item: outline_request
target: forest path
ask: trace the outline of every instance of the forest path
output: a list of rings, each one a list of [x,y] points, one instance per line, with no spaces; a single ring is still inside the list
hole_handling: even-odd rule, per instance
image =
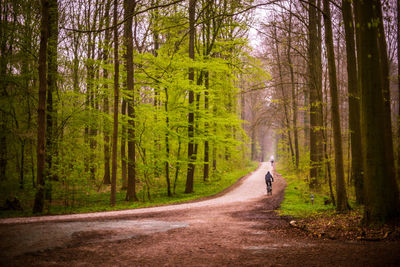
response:
[[[256,171],[241,181],[234,189],[219,197],[199,202],[161,207],[124,211],[47,217],[22,219],[18,221],[0,221],[0,266],[156,266],[165,265],[169,266],[284,265],[338,265],[342,266],[353,265],[397,265],[400,259],[400,242],[351,242],[311,239],[299,230],[289,227],[287,221],[274,212],[283,199],[285,183],[283,179],[277,175],[272,196],[266,196],[264,175],[270,164],[264,163]]]

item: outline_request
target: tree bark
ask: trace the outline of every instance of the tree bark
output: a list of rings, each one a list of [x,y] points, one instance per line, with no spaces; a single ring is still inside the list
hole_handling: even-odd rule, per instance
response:
[[[109,127],[108,118],[105,118],[103,124],[104,124],[103,128],[104,136],[104,171],[103,184],[111,184],[110,171],[110,131]],[[106,29],[105,34],[103,54],[103,64],[108,64],[108,57],[109,49],[108,47],[110,43],[110,31]],[[104,84],[104,91],[103,96],[104,94],[103,105],[103,111],[108,117],[109,111],[109,98],[108,85],[107,80]],[[107,29],[110,23],[110,19],[109,17],[111,1],[107,0],[105,10],[105,25]],[[107,68],[103,68],[103,77],[105,80],[108,79],[108,72]]]
[[[189,91],[189,103],[188,126],[188,162],[187,177],[186,182],[185,193],[193,193],[193,186],[194,174],[195,166],[193,157],[194,155],[194,109],[195,111],[194,102],[194,92],[192,88]],[[195,12],[196,0],[189,0],[189,57],[194,61],[195,55],[194,47],[195,35]],[[194,68],[189,66],[189,79],[192,86],[194,79]]]
[[[397,129],[397,172],[399,175],[400,171],[400,67],[398,66],[398,100]],[[400,0],[397,0],[397,57],[398,63],[399,65],[400,59]]]
[[[384,82],[381,75],[378,75],[383,67],[381,59],[379,38],[380,30],[377,24],[382,23],[382,18],[376,9],[381,7],[379,0],[373,0],[367,3],[362,1],[355,1],[356,13],[360,27],[360,41],[361,87],[361,129],[363,146],[364,166],[365,204],[364,221],[369,224],[386,222],[399,216],[399,206],[400,208],[398,188],[395,178],[387,166],[388,162],[387,154],[388,150],[387,146],[388,142],[381,142],[386,139],[385,124],[387,119],[385,111],[384,94]]]
[[[44,201],[44,194],[45,178],[44,174],[45,168],[45,137],[46,133],[45,114],[45,109],[47,86],[47,55],[48,35],[49,13],[49,0],[41,0],[41,31],[38,63],[39,83],[39,93],[38,116],[37,145],[37,189],[34,202],[33,213],[40,213],[43,211]]]
[[[353,14],[350,0],[342,0],[342,9],[345,33],[348,81],[348,97],[349,119],[351,150],[351,181],[354,183],[356,196],[356,202],[361,205],[364,201],[363,190],[362,149],[361,145],[360,112],[359,90],[357,78],[358,76],[357,71],[356,56],[355,54],[356,48],[354,40],[355,35],[353,21]]]
[[[310,143],[309,141],[310,149],[310,183],[309,185],[311,189],[316,189],[320,187],[322,153],[323,149],[322,142],[322,130],[323,126],[322,113],[322,76],[321,72],[322,68],[321,59],[321,41],[320,36],[318,33],[318,28],[320,24],[320,21],[317,16],[316,2],[315,0],[311,0],[309,6],[309,14],[308,37],[309,37],[308,44],[308,56],[309,60],[308,65],[309,78],[310,94],[309,98],[310,104]]]
[[[56,124],[57,118],[57,112],[53,97],[57,92],[57,88],[58,64],[57,60],[58,38],[58,0],[49,1],[49,13],[48,36],[48,42],[47,57],[48,65],[47,84],[48,88],[47,93],[46,134],[46,155],[47,173],[45,174],[50,180],[54,178],[50,172],[52,168],[52,159],[56,152],[56,136],[55,129],[57,128]]]
[[[121,128],[121,149],[120,153],[121,157],[121,171],[122,189],[127,189],[127,162],[126,149],[127,129],[125,125],[125,123],[123,123]],[[123,97],[122,101],[121,110],[121,115],[124,117],[127,113],[127,100]]]
[[[118,19],[118,0],[114,0],[113,22],[114,26],[114,105],[113,110],[114,114],[113,127],[112,152],[112,175],[111,186],[110,205],[114,207],[116,200],[116,191],[117,169],[117,155],[118,151],[117,147],[118,143],[118,114],[119,92],[119,58],[118,51],[119,47],[118,36],[118,25],[117,27]]]
[[[288,40],[287,52],[288,64],[290,72],[291,83],[291,87],[292,109],[292,114],[294,141],[294,146],[295,164],[297,170],[299,166],[299,150],[298,139],[297,118],[297,109],[296,90],[295,86],[294,73],[291,56],[291,37],[292,21],[291,2],[290,4],[289,19]]]
[[[136,1],[129,0],[125,0],[124,3],[125,18],[126,20],[124,27],[124,38],[126,50],[126,60],[127,82],[127,89],[130,95],[130,98],[128,102],[128,120],[129,124],[128,133],[128,179],[126,199],[128,201],[137,201],[138,199],[136,195],[136,159],[135,148],[136,144],[135,135],[135,101],[134,78],[133,51],[133,32],[132,34],[133,17],[132,15],[134,11],[136,5]]]
[[[333,43],[331,19],[331,15],[329,3],[329,0],[323,0],[325,35],[325,45],[327,50],[328,62],[328,72],[330,89],[331,103],[331,110],[332,124],[334,140],[336,182],[336,207],[337,211],[342,212],[348,210],[349,205],[348,205],[345,182],[343,163],[343,156],[342,143],[341,130],[339,106],[337,83],[336,73],[335,58]]]

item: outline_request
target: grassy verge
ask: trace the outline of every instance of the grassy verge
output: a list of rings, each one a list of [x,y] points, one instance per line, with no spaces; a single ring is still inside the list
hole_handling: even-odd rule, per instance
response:
[[[329,200],[329,196],[328,193],[311,191],[309,188],[308,183],[298,175],[292,173],[281,166],[277,165],[277,172],[281,174],[285,179],[287,183],[284,199],[278,212],[281,215],[291,216],[297,218],[303,218],[312,217],[317,215],[322,212],[326,213],[332,213],[335,211],[335,207],[331,204],[325,204],[325,201]],[[312,204],[311,197],[313,195],[313,202]]]
[[[166,185],[161,185],[151,189],[151,199],[148,198],[147,192],[143,189],[138,192],[139,201],[135,202],[129,202],[125,201],[125,191],[118,191],[116,197],[116,205],[112,208],[109,203],[110,199],[110,186],[102,186],[100,191],[94,190],[77,190],[72,197],[70,195],[68,205],[66,205],[64,200],[56,194],[50,206],[47,202],[44,214],[68,214],[92,212],[130,209],[175,204],[191,201],[201,198],[215,195],[237,182],[240,178],[253,171],[257,168],[258,162],[251,162],[245,168],[217,173],[206,182],[197,177],[194,182],[194,193],[190,194],[183,193],[185,186],[184,180],[177,184],[176,192],[172,197],[168,197],[166,191]],[[32,216],[31,207],[33,200],[33,193],[18,196],[24,209],[23,211],[0,211],[0,218],[13,217]],[[63,194],[63,192],[58,193]]]

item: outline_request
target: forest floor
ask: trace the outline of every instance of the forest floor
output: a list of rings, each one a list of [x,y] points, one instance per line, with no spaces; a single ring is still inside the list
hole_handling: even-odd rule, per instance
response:
[[[341,238],[333,240],[322,235],[316,236],[290,224],[291,218],[279,216],[275,210],[279,207],[284,195],[285,181],[278,174],[273,185],[273,196],[267,196],[265,190],[264,175],[268,168],[265,162],[260,168],[243,179],[233,187],[217,197],[198,202],[160,207],[124,211],[26,218],[0,219],[0,266],[228,266],[299,266],[303,265],[324,266],[400,266],[400,240],[396,238],[373,241]]]

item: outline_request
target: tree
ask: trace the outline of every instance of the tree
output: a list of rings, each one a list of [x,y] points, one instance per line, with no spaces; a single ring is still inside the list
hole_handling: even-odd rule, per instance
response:
[[[186,186],[185,193],[192,193],[193,191],[194,169],[195,171],[194,156],[194,91],[191,87],[189,90],[189,103],[188,126],[188,166],[187,173]],[[189,0],[189,58],[194,60],[195,56],[194,44],[195,40],[195,14],[196,0]],[[194,81],[194,68],[189,66],[189,79],[191,86]]]
[[[357,70],[357,64],[353,64],[350,62],[356,62],[356,56],[355,54],[356,48],[354,39],[355,35],[354,31],[353,14],[350,0],[342,0],[342,9],[345,33],[347,63],[348,85],[348,92],[349,122],[351,142],[351,179],[354,183],[357,203],[360,204],[364,203],[363,192],[362,148],[361,146],[360,111],[359,90],[357,78],[358,77]]]
[[[126,200],[131,201],[137,201],[136,190],[136,163],[135,146],[136,142],[135,137],[135,100],[134,77],[133,54],[133,41],[132,30],[133,14],[136,4],[136,0],[125,0],[124,3],[125,18],[126,20],[124,27],[124,38],[126,50],[126,60],[127,82],[127,89],[130,94],[130,98],[128,102],[128,115],[129,119],[128,138],[128,184],[127,189]]]
[[[385,132],[386,128],[385,123],[388,123],[385,111],[384,94],[384,76],[375,74],[380,73],[383,67],[380,53],[384,52],[379,39],[380,32],[379,25],[382,21],[380,6],[380,1],[374,0],[369,3],[358,1],[355,2],[356,14],[359,24],[360,54],[361,100],[361,128],[363,147],[364,161],[365,208],[364,215],[364,221],[367,223],[381,223],[390,220],[399,216],[399,195],[395,177],[388,166],[388,142],[382,142],[386,137]]]
[[[110,132],[108,120],[107,116],[109,113],[109,101],[108,84],[106,80],[103,87],[104,88],[103,109],[104,114],[105,112],[105,117],[103,122],[104,126],[103,132],[104,132],[104,171],[103,184],[111,184],[110,171]],[[103,52],[103,64],[108,64],[108,57],[110,41],[110,31],[108,28],[105,32]],[[105,11],[104,18],[105,16],[105,27],[107,28],[109,27],[110,21],[109,15],[110,11],[111,1],[107,0],[106,2]],[[103,69],[103,79],[107,79],[109,75],[106,66]]]
[[[37,145],[37,189],[34,202],[33,213],[39,213],[43,211],[44,201],[45,171],[45,158],[46,154],[45,149],[46,127],[45,122],[45,108],[47,88],[47,52],[48,38],[49,12],[50,0],[41,0],[41,27],[39,56],[38,61],[39,83],[39,93],[38,116]]]
[[[113,120],[113,128],[112,151],[112,168],[111,185],[111,189],[110,202],[111,206],[114,206],[116,201],[116,192],[117,170],[117,155],[118,151],[117,147],[118,143],[118,114],[119,92],[119,57],[118,52],[119,54],[118,28],[117,24],[118,18],[118,0],[114,0],[113,22],[114,28],[114,89],[114,104],[113,111],[114,115]]]
[[[47,94],[46,131],[46,156],[47,172],[46,176],[52,180],[53,176],[50,172],[52,168],[52,160],[56,153],[56,143],[57,115],[57,111],[55,101],[53,97],[57,95],[58,65],[57,61],[58,39],[58,1],[54,0],[49,2],[49,13],[48,36],[48,47],[47,51],[48,69],[47,81],[48,87]]]
[[[299,166],[299,144],[298,139],[297,118],[297,107],[295,78],[294,77],[294,71],[291,54],[292,42],[291,33],[292,35],[292,16],[293,14],[291,10],[292,6],[292,4],[290,0],[289,21],[288,36],[287,53],[288,67],[289,65],[291,84],[291,89],[292,111],[292,115],[294,139],[294,146],[295,162],[296,170]]]
[[[318,28],[320,27],[320,21],[317,15],[316,0],[311,0],[309,3],[308,12],[309,16],[308,33],[308,60],[309,82],[309,95],[310,131],[310,160],[311,164],[310,173],[310,188],[317,188],[320,186],[321,166],[323,152],[322,135],[323,124],[322,109],[322,77],[321,69],[322,71],[321,58],[321,38],[318,32]]]
[[[329,3],[329,0],[323,0],[324,15],[325,37],[325,45],[327,50],[329,79],[331,102],[331,108],[332,124],[334,139],[335,160],[336,182],[336,192],[337,196],[336,201],[336,207],[337,211],[342,212],[346,211],[348,208],[348,204],[345,183],[343,164],[343,160],[342,141],[340,120],[339,105],[337,83],[336,73],[335,58],[333,43],[331,19],[331,15]]]

